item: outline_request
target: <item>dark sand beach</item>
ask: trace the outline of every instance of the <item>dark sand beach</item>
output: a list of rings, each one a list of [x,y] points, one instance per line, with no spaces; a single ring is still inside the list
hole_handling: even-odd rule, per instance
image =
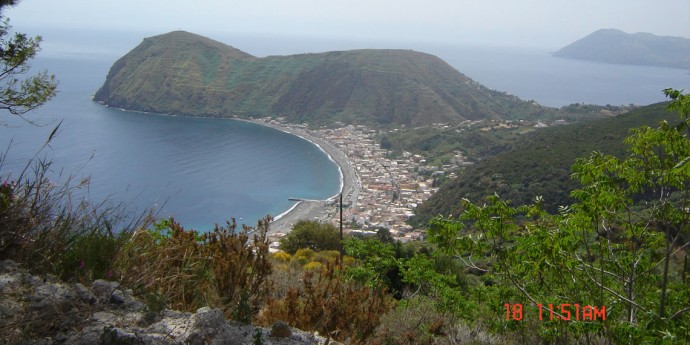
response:
[[[311,142],[321,148],[339,168],[341,175],[341,192],[343,195],[343,203],[346,205],[355,205],[361,186],[354,167],[344,153],[327,141],[309,134],[307,131],[297,128],[291,128],[261,121],[251,121],[258,124],[271,127],[300,137]],[[339,193],[326,200],[306,200],[300,201],[292,208],[276,218],[270,225],[270,233],[285,233],[289,232],[294,224],[300,220],[311,220],[328,221],[332,219],[336,219],[335,215],[339,212]]]

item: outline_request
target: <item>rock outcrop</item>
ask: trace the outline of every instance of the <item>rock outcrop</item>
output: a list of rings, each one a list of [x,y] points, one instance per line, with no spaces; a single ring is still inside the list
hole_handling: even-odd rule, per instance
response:
[[[0,261],[0,343],[43,344],[217,344],[325,344],[325,339],[290,327],[282,322],[272,329],[236,323],[226,320],[221,310],[204,307],[193,313],[165,310],[154,312],[152,308],[133,296],[132,291],[124,289],[116,282],[97,280],[88,287],[81,284],[67,284],[50,275],[41,277],[30,274],[13,261]]]

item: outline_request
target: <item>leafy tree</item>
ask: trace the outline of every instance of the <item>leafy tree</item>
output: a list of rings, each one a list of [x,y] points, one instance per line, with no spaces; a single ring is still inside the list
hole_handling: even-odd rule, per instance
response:
[[[457,315],[462,316],[470,320],[475,320],[478,316],[476,303],[467,299],[468,295],[457,276],[438,266],[443,261],[438,257],[433,257],[423,254],[417,254],[406,260],[399,260],[403,271],[403,281],[408,284],[413,290],[424,295],[433,297],[436,309],[443,312],[451,312]]]
[[[306,220],[301,220],[293,225],[291,232],[280,240],[280,249],[293,255],[297,250],[307,248],[315,251],[334,250],[339,250],[340,246],[340,239],[339,230],[333,225],[316,221]]]
[[[544,212],[540,196],[532,204],[515,207],[495,194],[483,205],[474,205],[465,199],[460,219],[437,218],[430,224],[430,238],[443,252],[454,255],[472,269],[483,272],[485,280],[493,280],[492,289],[496,292],[507,287],[511,289],[494,295],[485,302],[499,307],[505,304],[529,306],[533,314],[550,321],[541,323],[539,333],[549,342],[568,343],[578,341],[593,343],[603,339],[608,343],[675,343],[690,340],[690,320],[689,313],[690,287],[685,283],[686,268],[680,263],[690,244],[690,122],[690,97],[675,90],[664,90],[673,100],[668,109],[679,111],[682,119],[680,124],[673,126],[664,121],[657,128],[643,127],[633,130],[625,142],[630,146],[623,159],[597,152],[577,160],[572,169],[574,177],[583,186],[571,193],[576,202],[554,214]],[[599,308],[598,321],[584,320],[579,307],[592,306]],[[552,318],[572,320],[568,323],[552,322]],[[556,305],[555,311],[548,304]]]
[[[349,237],[344,241],[343,245],[345,253],[357,260],[357,265],[347,268],[348,275],[357,281],[372,287],[385,286],[395,288],[392,284],[397,279],[399,262],[395,255],[396,251],[394,244],[386,243],[374,238],[366,239],[361,239],[353,237]]]
[[[40,49],[41,36],[37,36],[32,38],[22,33],[10,33],[11,27],[8,19],[4,17],[3,10],[18,3],[18,0],[0,0],[0,108],[8,111],[12,114],[21,116],[27,112],[40,106],[55,95],[57,85],[54,76],[44,71],[32,76],[26,76],[30,69],[29,61],[34,57]]]
[[[387,243],[392,244],[396,242],[395,238],[393,238],[392,233],[391,235],[390,230],[384,227],[378,227],[376,231],[376,238],[380,241],[384,243]]]

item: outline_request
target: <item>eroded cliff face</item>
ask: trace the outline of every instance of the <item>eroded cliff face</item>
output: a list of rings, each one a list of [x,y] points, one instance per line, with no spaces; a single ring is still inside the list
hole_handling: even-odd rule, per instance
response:
[[[17,344],[222,344],[324,344],[325,339],[290,327],[278,321],[271,329],[226,321],[221,310],[204,307],[192,314],[164,309],[155,311],[133,295],[131,290],[122,289],[117,282],[97,280],[87,287],[81,284],[67,284],[51,276],[39,277],[28,273],[11,260],[0,261],[0,343]]]

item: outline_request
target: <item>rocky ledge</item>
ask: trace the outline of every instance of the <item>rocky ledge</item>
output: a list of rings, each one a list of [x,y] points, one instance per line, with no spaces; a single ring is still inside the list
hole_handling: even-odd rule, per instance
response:
[[[271,329],[227,321],[221,310],[204,307],[193,313],[165,310],[155,311],[133,296],[131,290],[122,289],[117,282],[97,280],[88,287],[81,284],[67,284],[52,276],[41,277],[30,274],[13,261],[0,261],[0,343],[15,344],[293,344],[325,344],[327,339],[292,328],[281,322],[275,323]]]

